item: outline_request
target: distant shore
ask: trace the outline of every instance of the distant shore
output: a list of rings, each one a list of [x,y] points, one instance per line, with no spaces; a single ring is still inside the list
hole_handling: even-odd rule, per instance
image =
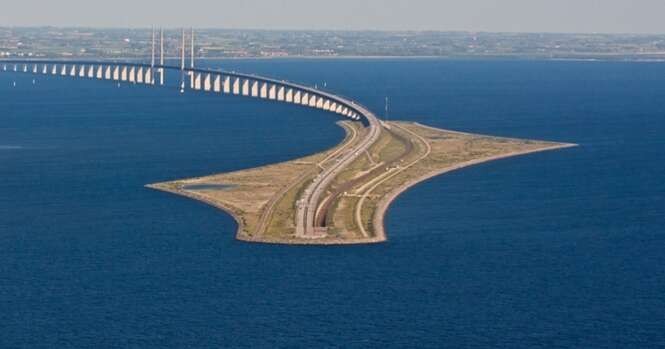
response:
[[[248,60],[326,60],[429,60],[456,61],[532,61],[555,62],[565,61],[574,62],[616,62],[639,63],[654,63],[665,62],[665,54],[661,55],[646,54],[642,57],[638,54],[636,55],[615,55],[597,56],[593,55],[585,56],[569,56],[553,57],[549,56],[511,55],[493,55],[483,56],[479,55],[459,56],[362,56],[350,55],[328,56],[246,56],[220,57],[198,57],[196,61],[222,61],[227,60],[231,61]],[[67,61],[88,60],[92,61],[101,60],[108,60],[120,62],[127,62],[144,61],[147,57],[104,57],[74,56],[65,57],[57,56],[47,56],[43,57],[31,57],[31,59],[38,60],[58,60]],[[20,57],[1,57],[0,61],[15,59]],[[166,57],[165,60],[178,60],[178,57]]]

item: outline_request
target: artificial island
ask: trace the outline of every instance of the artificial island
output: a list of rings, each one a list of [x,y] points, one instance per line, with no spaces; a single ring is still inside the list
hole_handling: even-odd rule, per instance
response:
[[[345,154],[352,153],[370,131],[360,122],[343,121],[338,124],[347,131],[344,141],[330,150],[306,157],[278,164],[240,171],[150,185],[149,187],[199,200],[229,212],[238,222],[237,238],[244,241],[269,243],[329,245],[376,243],[387,241],[387,236],[383,222],[387,208],[398,195],[412,186],[434,176],[483,162],[530,153],[575,146],[570,144],[494,137],[443,130],[408,122],[381,122],[381,133],[377,140],[367,149],[358,154],[350,164],[338,170],[323,190],[312,210],[313,225],[308,226],[301,212],[308,208],[307,200],[328,169],[333,168]]]
[[[346,132],[346,138],[333,149],[288,162],[234,172],[146,185],[150,188],[180,195],[207,203],[230,213],[238,223],[237,239],[254,242],[313,245],[332,245],[378,243],[387,240],[383,218],[389,205],[403,191],[431,177],[478,163],[536,152],[572,147],[574,144],[503,138],[449,131],[413,123],[381,120],[360,103],[319,88],[250,74],[195,67],[194,34],[192,30],[190,64],[186,65],[187,36],[182,32],[179,66],[166,64],[163,31],[159,36],[159,56],[156,50],[156,34],[153,29],[150,62],[118,62],[98,60],[1,60],[2,70],[40,75],[80,79],[90,79],[145,86],[170,86],[165,82],[170,77],[179,76],[177,87],[182,94],[188,91],[218,95],[239,96],[321,110],[348,119],[338,123]]]

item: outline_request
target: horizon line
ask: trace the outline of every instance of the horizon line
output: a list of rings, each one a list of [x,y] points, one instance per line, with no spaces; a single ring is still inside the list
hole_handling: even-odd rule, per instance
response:
[[[167,30],[180,30],[183,28],[192,28],[196,30],[242,31],[283,32],[336,32],[361,33],[365,32],[384,33],[455,33],[478,34],[509,34],[513,35],[518,34],[555,35],[595,35],[600,36],[604,35],[615,36],[629,35],[638,36],[665,36],[665,32],[586,32],[544,31],[501,31],[479,30],[457,29],[328,29],[278,28],[272,28],[212,27],[204,26],[198,27],[189,25],[183,26],[102,26],[77,25],[0,25],[0,29],[40,29],[45,28],[68,29],[118,30],[152,30],[152,28],[157,28]]]

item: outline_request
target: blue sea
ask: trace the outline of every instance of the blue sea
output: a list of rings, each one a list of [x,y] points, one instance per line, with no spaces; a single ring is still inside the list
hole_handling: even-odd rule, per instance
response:
[[[0,71],[0,348],[638,348],[665,348],[665,64],[616,62],[396,60],[212,60],[206,65],[316,85],[353,98],[381,112],[387,95],[391,98],[388,119],[415,121],[442,128],[506,136],[578,143],[579,147],[487,163],[432,179],[403,194],[389,210],[386,223],[390,241],[382,245],[345,247],[302,247],[247,244],[234,240],[236,225],[229,215],[198,202],[143,188],[145,184],[254,167],[304,156],[330,147],[344,138],[334,115],[294,106],[200,93],[179,94],[175,88],[152,88],[67,78],[36,76]]]

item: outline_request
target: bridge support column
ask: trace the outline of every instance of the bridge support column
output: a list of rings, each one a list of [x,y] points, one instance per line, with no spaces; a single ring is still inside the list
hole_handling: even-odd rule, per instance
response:
[[[221,92],[221,77],[220,75],[216,75],[213,86],[214,92],[218,92],[217,93]]]
[[[246,79],[245,79],[242,84],[242,95],[245,96],[250,96],[250,80]]]
[[[258,81],[254,81],[252,82],[251,91],[251,97],[259,97],[259,85]]]
[[[278,89],[277,96],[277,100],[280,101],[285,101],[285,88],[284,86],[280,86]]]
[[[293,103],[293,89],[289,88],[286,93],[286,95],[285,99],[287,103]]]
[[[240,93],[240,78],[236,78],[234,79],[233,88],[233,94],[235,95],[239,95]]]
[[[229,94],[231,93],[231,80],[229,76],[225,76],[227,77],[224,77],[223,90],[224,93]]]
[[[304,93],[301,100],[301,104],[306,106],[309,105],[309,95],[308,93]]]
[[[145,84],[154,85],[155,83],[155,76],[153,72],[154,72],[154,68],[151,67],[149,68],[144,69],[143,78],[143,83]]]
[[[139,84],[143,84],[144,82],[149,83],[149,80],[146,80],[144,79],[146,75],[145,76],[144,68],[141,66],[139,66],[137,71],[136,74],[136,82]],[[148,77],[149,79],[149,74]]]
[[[194,89],[197,90],[201,90],[202,86],[202,82],[201,80],[202,78],[201,73],[196,73],[192,72],[193,75],[194,73]]]
[[[260,92],[260,98],[265,99],[268,97],[268,84],[265,82],[264,81],[261,85]]]
[[[208,74],[206,74],[204,81],[204,85],[203,87],[204,91],[208,91],[207,92],[211,91],[211,76],[208,72]]]
[[[276,85],[272,84],[269,89],[269,96],[268,96],[270,100],[275,100],[276,98]]]

